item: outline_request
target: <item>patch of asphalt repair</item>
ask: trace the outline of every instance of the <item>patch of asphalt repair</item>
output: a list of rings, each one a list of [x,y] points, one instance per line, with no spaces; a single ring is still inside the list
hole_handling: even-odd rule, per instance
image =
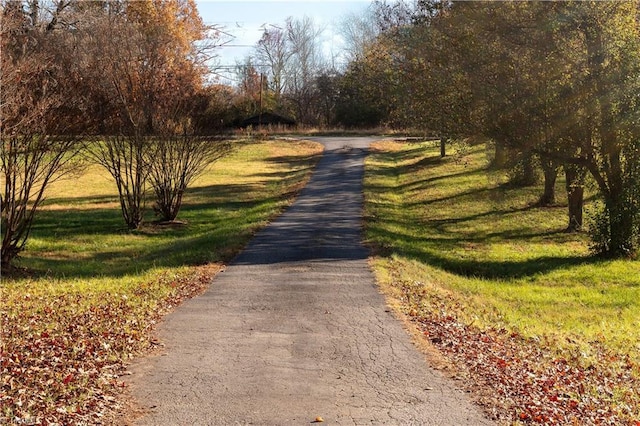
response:
[[[130,381],[133,396],[146,412],[137,425],[305,425],[322,419],[325,424],[356,425],[386,424],[397,425],[492,425],[453,382],[429,366],[400,323],[386,307],[368,263],[368,250],[361,244],[363,199],[362,184],[366,151],[373,138],[313,138],[325,145],[325,151],[309,183],[287,211],[255,237],[244,252],[216,278],[204,294],[185,303],[165,318],[159,329],[159,337],[166,345],[162,355],[148,357],[133,365]]]

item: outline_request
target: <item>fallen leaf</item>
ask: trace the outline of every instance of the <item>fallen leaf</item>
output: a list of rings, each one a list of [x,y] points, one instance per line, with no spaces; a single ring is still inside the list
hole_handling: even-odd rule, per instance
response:
[[[67,385],[68,384],[72,381],[74,377],[73,374],[68,374],[63,380],[63,384]]]

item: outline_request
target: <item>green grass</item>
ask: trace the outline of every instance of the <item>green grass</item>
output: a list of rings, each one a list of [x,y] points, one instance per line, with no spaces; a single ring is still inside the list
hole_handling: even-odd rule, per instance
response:
[[[118,406],[117,396],[122,384],[118,377],[123,362],[153,345],[150,332],[158,318],[182,300],[203,291],[224,262],[229,261],[246,244],[253,234],[287,206],[309,177],[322,150],[320,144],[298,141],[266,141],[262,142],[235,142],[233,153],[210,167],[188,190],[178,219],[185,224],[170,227],[153,225],[153,213],[146,218],[148,224],[134,232],[126,230],[120,212],[115,185],[102,169],[92,165],[71,180],[60,180],[50,188],[47,201],[37,216],[28,245],[16,265],[21,274],[2,277],[0,307],[1,330],[0,355],[0,422],[44,422],[60,424],[103,423],[102,416]]]
[[[506,328],[530,337],[550,337],[561,347],[570,343],[588,352],[592,343],[599,342],[612,351],[629,355],[640,362],[640,261],[596,259],[589,254],[587,235],[563,233],[567,223],[564,182],[559,180],[557,190],[559,206],[548,208],[534,207],[542,188],[515,188],[506,186],[503,172],[488,170],[484,145],[473,146],[464,157],[456,156],[440,159],[438,148],[430,143],[404,143],[384,142],[376,145],[367,163],[366,192],[367,240],[378,249],[373,264],[379,279],[393,297],[399,298],[398,282],[419,283],[428,293],[452,301],[448,304],[464,322],[482,327]],[[435,306],[426,298],[420,303],[427,310]]]
[[[289,142],[245,143],[230,156],[213,165],[187,191],[178,219],[187,223],[183,226],[164,227],[151,225],[154,219],[150,201],[145,225],[140,231],[128,232],[121,217],[114,183],[104,170],[96,166],[90,166],[82,176],[72,181],[62,180],[52,186],[48,198],[38,216],[29,242],[17,265],[55,278],[112,279],[141,274],[156,268],[168,268],[203,264],[209,262],[225,261],[244,244],[256,229],[264,224],[290,201],[291,197],[313,166],[313,157],[308,156],[309,149],[316,153],[316,149],[307,144]]]

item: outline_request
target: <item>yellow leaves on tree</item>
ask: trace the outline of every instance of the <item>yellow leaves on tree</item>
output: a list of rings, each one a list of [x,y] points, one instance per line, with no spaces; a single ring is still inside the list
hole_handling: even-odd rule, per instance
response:
[[[207,29],[198,13],[197,7],[194,0],[136,0],[127,2],[126,9],[128,20],[138,24],[147,41],[155,45],[158,49],[158,53],[164,56],[166,60],[172,62],[192,56],[195,48],[194,43],[205,38]]]

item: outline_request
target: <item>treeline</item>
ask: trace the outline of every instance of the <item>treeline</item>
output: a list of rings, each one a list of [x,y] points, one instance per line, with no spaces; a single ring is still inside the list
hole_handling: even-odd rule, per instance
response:
[[[595,252],[614,256],[629,256],[637,253],[640,242],[640,7],[639,1],[483,2],[420,0],[415,3],[377,3],[374,13],[380,33],[349,65],[343,77],[353,100],[348,111],[363,123],[385,122],[391,126],[417,128],[444,138],[482,136],[490,139],[495,146],[494,166],[510,168],[512,184],[527,185],[534,184],[540,175],[544,180],[544,192],[539,199],[542,205],[555,203],[555,180],[561,171],[565,173],[569,209],[568,232],[583,228],[582,206],[585,182],[593,181],[603,203],[589,228]]]
[[[109,171],[117,187],[124,220],[131,230],[142,224],[146,186],[152,187],[155,198],[154,208],[162,220],[172,221],[178,213],[184,191],[191,180],[209,164],[223,154],[226,147],[199,136],[200,111],[209,103],[209,95],[204,86],[206,74],[207,44],[215,35],[203,24],[193,0],[112,0],[92,1],[70,0],[5,0],[0,3],[1,28],[0,39],[1,72],[0,111],[1,165],[3,190],[1,195],[2,223],[2,268],[7,268],[24,247],[29,235],[36,212],[44,199],[47,188],[52,181],[76,169],[80,160],[93,160]]]
[[[302,126],[333,126],[335,122],[335,98],[338,92],[337,84],[340,74],[336,59],[326,52],[322,43],[325,36],[325,29],[319,26],[309,17],[298,18],[289,17],[285,22],[266,26],[260,39],[248,55],[229,69],[229,65],[224,66],[219,83],[209,86],[213,101],[205,115],[212,127],[232,128],[241,126],[245,119],[263,112],[274,112],[282,116],[293,119]],[[213,68],[214,76],[218,71],[214,64]]]

